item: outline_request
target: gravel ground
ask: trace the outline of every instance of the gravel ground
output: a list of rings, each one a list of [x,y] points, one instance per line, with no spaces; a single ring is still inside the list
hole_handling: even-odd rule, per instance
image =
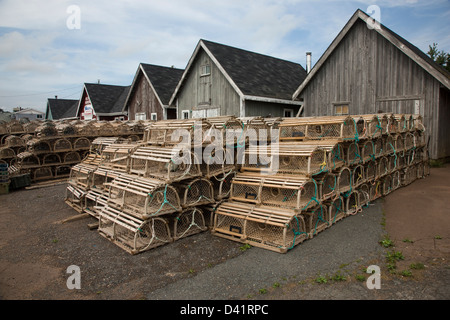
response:
[[[131,255],[99,235],[96,230],[90,230],[87,225],[96,221],[92,217],[65,223],[61,221],[78,213],[64,203],[65,184],[41,188],[14,191],[0,197],[0,299],[5,300],[154,300],[179,301],[238,300],[244,303],[261,300],[449,300],[450,268],[448,262],[450,258],[450,234],[448,209],[444,204],[450,194],[450,165],[443,168],[432,168],[431,175],[374,202],[360,213],[346,218],[286,253],[282,254],[254,247],[242,251],[242,244],[215,236],[208,231],[182,239],[137,255]],[[381,269],[381,289],[368,290],[366,283],[369,276],[364,270],[370,265],[378,265]],[[79,266],[81,271],[81,289],[68,289],[66,282],[69,276],[66,269],[72,265]],[[404,258],[389,264],[386,260],[387,252],[401,252]],[[394,247],[384,248],[379,242],[387,237],[394,242]],[[432,218],[425,218],[426,208],[433,208]],[[397,207],[400,201],[407,202],[409,206]]]

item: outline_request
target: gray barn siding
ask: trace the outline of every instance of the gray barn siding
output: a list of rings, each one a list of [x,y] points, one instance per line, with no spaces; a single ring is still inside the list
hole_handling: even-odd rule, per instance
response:
[[[163,117],[163,110],[161,105],[159,101],[145,76],[141,73],[138,80],[134,90],[131,94],[128,105],[128,115],[130,120],[135,120],[136,113],[146,112],[146,119],[151,119],[151,113],[157,113],[157,119],[162,121]]]
[[[220,108],[220,115],[234,115],[239,116],[240,108],[240,100],[239,96],[222,73],[205,52],[201,50],[192,66],[178,95],[177,101],[178,105],[178,118],[182,118],[182,110],[194,110],[199,108],[199,99],[200,67],[203,65],[208,63],[211,67],[211,104],[208,106],[201,106],[200,108]]]
[[[305,105],[304,116],[311,116],[334,115],[333,103],[348,102],[350,114],[360,114],[377,113],[379,109],[385,112],[406,113],[414,113],[416,100],[420,100],[420,113],[423,117],[427,135],[430,135],[430,156],[435,159],[450,155],[449,145],[450,137],[447,129],[437,129],[450,124],[450,116],[448,98],[448,94],[444,101],[439,102],[440,83],[416,63],[374,30],[370,30],[363,21],[359,20],[349,31],[301,93],[299,97],[303,99]],[[444,111],[439,115],[438,105]]]

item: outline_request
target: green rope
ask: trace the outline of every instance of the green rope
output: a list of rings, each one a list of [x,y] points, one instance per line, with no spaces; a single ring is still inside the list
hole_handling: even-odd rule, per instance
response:
[[[292,246],[289,249],[289,250],[293,248],[295,245],[296,237],[302,234],[307,234],[307,233],[303,231],[296,231],[298,230],[300,230],[300,226],[297,216],[294,216],[295,220],[296,218],[297,223],[297,230],[296,229],[295,231],[295,226],[292,230],[294,234],[294,238]]]

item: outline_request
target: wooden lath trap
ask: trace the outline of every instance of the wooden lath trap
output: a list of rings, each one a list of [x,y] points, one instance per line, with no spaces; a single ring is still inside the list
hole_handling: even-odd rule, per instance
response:
[[[272,207],[254,205],[235,202],[224,202],[215,210],[213,234],[224,238],[283,253],[294,247],[308,238],[305,222],[303,216],[295,213],[295,211],[280,208],[274,211]]]

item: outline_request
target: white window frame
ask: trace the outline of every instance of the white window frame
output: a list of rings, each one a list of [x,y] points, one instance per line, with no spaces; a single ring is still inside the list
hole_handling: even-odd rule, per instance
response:
[[[158,120],[157,117],[157,113],[151,113],[150,118],[152,120],[157,121]]]
[[[182,110],[182,119],[187,119],[191,118],[189,117],[190,115],[190,111],[188,110]],[[184,116],[187,115],[187,117]]]
[[[211,66],[208,64],[204,64],[206,65],[201,65],[200,70],[200,74],[201,78],[203,76],[207,76],[211,74]]]
[[[136,113],[135,116],[135,120],[146,120],[146,113],[144,112],[140,112],[142,113]]]

